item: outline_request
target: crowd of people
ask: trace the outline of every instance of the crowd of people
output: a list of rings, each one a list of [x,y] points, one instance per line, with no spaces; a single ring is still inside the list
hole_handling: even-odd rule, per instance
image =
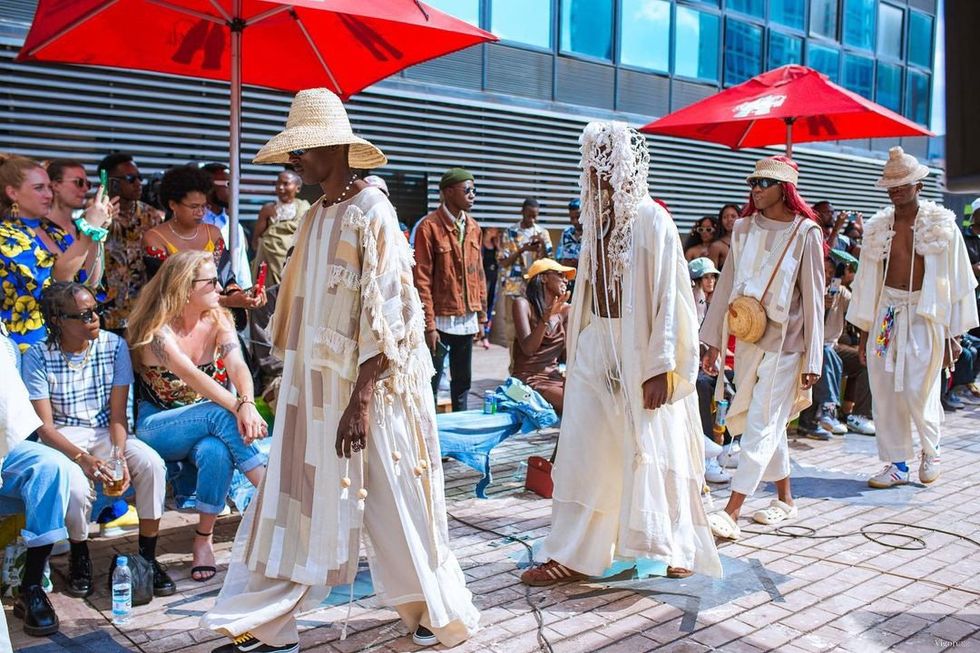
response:
[[[382,178],[363,174],[388,162],[381,150],[353,133],[339,98],[320,88],[298,94],[285,129],[262,148],[255,161],[280,165],[272,202],[262,207],[249,241],[241,230],[229,244],[229,171],[223,164],[176,166],[163,174],[151,206],[132,155],[111,153],[97,167],[108,181],[90,198],[89,173],[80,162],[0,155],[0,356],[21,381],[4,388],[0,513],[24,512],[26,561],[14,612],[31,636],[56,633],[60,621],[40,582],[54,543],[69,541],[67,593],[82,598],[92,593],[94,571],[86,542],[95,493],[118,489],[112,466],[121,465],[121,492],[132,488],[139,519],[138,552],[152,567],[154,595],[172,595],[176,585],[155,557],[170,465],[193,477],[197,523],[190,578],[204,583],[217,573],[211,537],[237,469],[256,489],[241,524],[223,590],[201,623],[231,639],[217,651],[298,651],[295,614],[356,574],[362,534],[379,598],[397,611],[418,645],[461,643],[478,628],[479,615],[449,544],[435,407],[447,366],[451,409],[468,410],[474,345],[500,344],[510,351],[510,374],[541,395],[563,420],[554,468],[552,530],[522,581],[535,587],[600,575],[614,560],[661,559],[670,578],[722,574],[714,538],[738,539],[743,505],[763,481],[774,482],[778,496],[751,517],[764,525],[795,518],[787,429],[795,419],[805,436],[824,441],[849,431],[874,436],[884,468],[867,482],[878,489],[908,482],[914,458],[923,484],[939,478],[942,411],[980,402],[976,279],[980,274],[980,209],[962,233],[952,213],[918,196],[928,169],[893,147],[879,182],[893,204],[871,217],[800,197],[798,164],[783,155],[761,159],[747,175],[748,200],[699,219],[683,239],[666,205],[648,194],[649,155],[644,137],[620,122],[591,122],[581,135],[581,195],[567,203],[569,222],[554,247],[535,198],[526,198],[512,227],[483,229],[474,215],[478,180],[466,168],[452,167],[439,180],[439,205],[409,230],[399,221]],[[732,484],[725,509],[706,513],[703,482]],[[256,395],[267,396],[276,413],[271,430],[256,404]],[[313,205],[298,196],[305,183],[323,192]],[[256,445],[271,435],[267,456]]]

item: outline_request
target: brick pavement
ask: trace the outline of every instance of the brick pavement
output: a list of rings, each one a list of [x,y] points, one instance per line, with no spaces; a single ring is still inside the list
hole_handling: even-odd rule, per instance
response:
[[[538,630],[555,652],[723,651],[727,653],[852,651],[867,652],[980,651],[980,546],[949,535],[917,532],[927,548],[917,551],[888,548],[855,533],[872,521],[891,521],[943,528],[980,541],[980,486],[974,481],[980,461],[979,411],[968,409],[948,418],[944,436],[943,475],[934,485],[872,492],[863,480],[879,468],[870,437],[850,435],[826,443],[794,438],[791,442],[800,524],[817,530],[818,539],[777,537],[769,527],[745,525],[743,540],[720,546],[727,578],[715,581],[696,577],[673,582],[659,577],[633,578],[630,572],[586,584],[527,590],[517,580],[526,554],[524,547],[449,519],[452,541],[483,616],[481,633],[453,651],[515,653],[543,650]],[[51,595],[62,620],[62,634],[51,638],[28,638],[5,606],[15,650],[37,653],[72,651],[197,653],[210,650],[222,642],[197,626],[198,617],[213,603],[224,573],[204,585],[189,579],[191,517],[168,512],[159,548],[178,584],[178,594],[136,609],[132,623],[120,629],[109,623],[105,573],[111,554],[135,550],[135,536],[93,541],[98,590],[85,602],[57,592]],[[524,491],[513,475],[527,455],[551,453],[555,431],[511,438],[493,453],[494,482],[485,501],[471,496],[479,475],[454,461],[446,465],[448,506],[451,514],[472,523],[535,540],[547,533],[551,502]],[[380,608],[371,595],[355,600],[348,639],[340,641],[338,624],[344,619],[347,592],[301,620],[303,650],[330,653],[416,651],[391,610]],[[506,351],[475,349],[473,407],[484,389],[498,383],[506,366]],[[215,530],[219,565],[226,564],[239,517],[221,518]],[[767,504],[773,490],[770,486],[748,501],[743,515]],[[53,559],[55,588],[61,585],[66,558]],[[728,490],[716,486],[712,496],[716,507],[723,505]]]

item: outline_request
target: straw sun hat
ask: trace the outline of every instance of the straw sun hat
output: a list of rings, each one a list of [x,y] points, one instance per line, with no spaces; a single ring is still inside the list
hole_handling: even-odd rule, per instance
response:
[[[349,166],[356,169],[371,169],[386,165],[387,158],[382,151],[368,141],[354,135],[345,109],[339,97],[324,87],[300,91],[294,98],[288,116],[285,129],[267,142],[260,150],[253,161],[257,163],[288,163],[290,151],[346,144],[350,145],[349,154]]]
[[[885,164],[881,177],[874,183],[878,187],[888,189],[917,182],[928,176],[929,169],[918,162],[914,156],[905,153],[901,146],[890,147],[888,160]]]
[[[756,162],[754,171],[746,177],[746,181],[756,178],[766,178],[797,185],[799,174],[798,170],[788,163],[773,157],[761,159]]]

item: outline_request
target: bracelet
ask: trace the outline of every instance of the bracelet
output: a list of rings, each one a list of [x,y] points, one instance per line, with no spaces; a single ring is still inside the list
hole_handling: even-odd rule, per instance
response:
[[[72,459],[73,463],[78,463],[79,459],[86,453],[85,451],[81,451],[75,455]]]
[[[237,415],[238,411],[239,412],[241,407],[246,404],[250,404],[254,406],[255,406],[255,402],[251,400],[250,400],[239,401],[235,411]]]
[[[96,242],[101,242],[107,239],[108,234],[108,230],[102,227],[94,226],[82,217],[74,219],[74,223],[79,233],[88,237]]]

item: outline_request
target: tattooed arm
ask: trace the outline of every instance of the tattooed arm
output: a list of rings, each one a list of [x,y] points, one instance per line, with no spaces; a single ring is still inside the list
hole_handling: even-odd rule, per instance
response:
[[[267,425],[257,410],[254,401],[254,391],[251,373],[244,359],[233,323],[226,319],[222,319],[219,326],[217,338],[217,356],[222,359],[231,381],[238,392],[238,398],[235,403],[234,411],[239,430],[246,444],[263,437],[267,434]]]
[[[238,404],[234,395],[198,368],[190,357],[181,350],[178,342],[169,328],[165,326],[156,333],[148,346],[142,352],[142,361],[143,365],[165,367],[175,374],[194,391],[234,413]],[[222,342],[220,329],[218,342]]]

